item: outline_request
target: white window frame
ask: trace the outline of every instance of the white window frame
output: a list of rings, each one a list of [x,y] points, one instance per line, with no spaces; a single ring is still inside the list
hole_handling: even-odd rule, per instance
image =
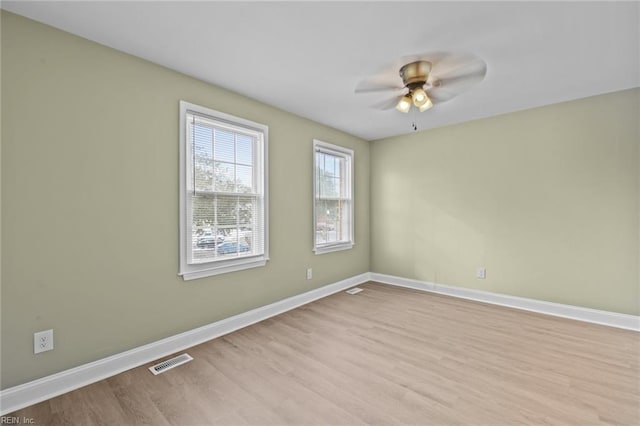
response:
[[[180,129],[179,200],[180,204],[179,213],[179,274],[185,280],[189,280],[257,267],[265,266],[269,259],[268,228],[268,126],[180,100]],[[189,211],[191,207],[188,201],[187,193],[190,153],[187,120],[187,113],[192,113],[202,116],[219,123],[223,126],[229,126],[242,129],[260,136],[262,140],[258,145],[257,161],[258,173],[262,176],[263,212],[262,235],[264,239],[264,249],[263,254],[230,259],[225,259],[197,264],[190,264],[189,260],[191,253],[192,235]]]
[[[355,225],[354,218],[354,212],[355,208],[354,201],[354,151],[350,149],[318,140],[314,138],[313,145],[313,238],[314,246],[313,250],[316,255],[343,250],[351,249],[355,245],[354,236]],[[319,243],[317,240],[317,224],[318,220],[317,203],[319,199],[318,188],[318,180],[316,158],[317,160],[316,152],[323,152],[328,154],[342,157],[346,160],[347,166],[345,167],[346,177],[348,179],[347,186],[348,193],[346,198],[349,202],[349,211],[347,219],[349,224],[348,237],[348,241],[343,241],[331,243]]]

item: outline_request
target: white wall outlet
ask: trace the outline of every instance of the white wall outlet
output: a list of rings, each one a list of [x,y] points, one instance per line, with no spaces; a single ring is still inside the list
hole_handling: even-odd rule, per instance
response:
[[[477,273],[476,275],[478,279],[485,279],[486,277],[486,268],[482,267],[480,267],[477,269]]]
[[[307,280],[311,280],[313,275],[312,272],[312,268],[308,268],[306,272],[306,276]]]
[[[53,342],[53,329],[48,330],[34,333],[34,354],[36,354],[47,351],[53,350],[54,347]]]

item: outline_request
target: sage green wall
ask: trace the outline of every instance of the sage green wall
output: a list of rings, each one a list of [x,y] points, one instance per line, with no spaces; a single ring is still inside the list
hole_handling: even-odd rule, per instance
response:
[[[2,385],[3,389],[145,344],[339,280],[369,271],[369,147],[368,142],[100,45],[2,11]],[[178,277],[178,103],[181,99],[269,125],[270,259],[266,267],[186,282]],[[316,256],[312,252],[312,142],[316,138],[356,150],[355,249]],[[54,328],[55,350],[33,356],[33,332]],[[306,281],[306,267],[313,267],[313,280]]]
[[[372,142],[371,153],[372,271],[432,282],[636,315],[640,314],[639,243],[639,146],[640,89],[634,89]],[[481,266],[487,267],[487,279],[475,279],[476,269]]]

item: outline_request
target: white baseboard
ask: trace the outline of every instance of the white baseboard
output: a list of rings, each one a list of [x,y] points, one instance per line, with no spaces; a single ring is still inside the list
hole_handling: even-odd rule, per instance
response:
[[[371,272],[371,280],[376,282],[446,295],[524,310],[593,323],[640,332],[640,316],[630,315],[581,307],[507,295],[466,288],[427,282]]]
[[[198,328],[83,365],[0,391],[0,416],[79,388],[183,350],[229,333],[335,293],[370,280],[370,273],[365,273],[294,296]]]
[[[578,320],[636,331],[640,331],[640,317],[592,309],[482,291],[420,281],[376,273],[365,273],[234,316],[155,342],[17,386],[0,391],[0,416],[79,388],[213,339],[327,296],[371,280],[381,283],[441,294]]]

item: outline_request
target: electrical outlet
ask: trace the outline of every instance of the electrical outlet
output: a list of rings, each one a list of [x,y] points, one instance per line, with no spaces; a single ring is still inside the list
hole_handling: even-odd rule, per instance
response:
[[[482,267],[481,267],[477,269],[477,273],[476,275],[478,279],[486,279],[486,268]]]
[[[54,346],[53,345],[53,329],[48,330],[34,333],[34,354],[36,354],[47,351],[53,350]]]
[[[306,274],[306,276],[307,280],[311,280],[313,275],[312,274],[312,268],[308,268]]]

